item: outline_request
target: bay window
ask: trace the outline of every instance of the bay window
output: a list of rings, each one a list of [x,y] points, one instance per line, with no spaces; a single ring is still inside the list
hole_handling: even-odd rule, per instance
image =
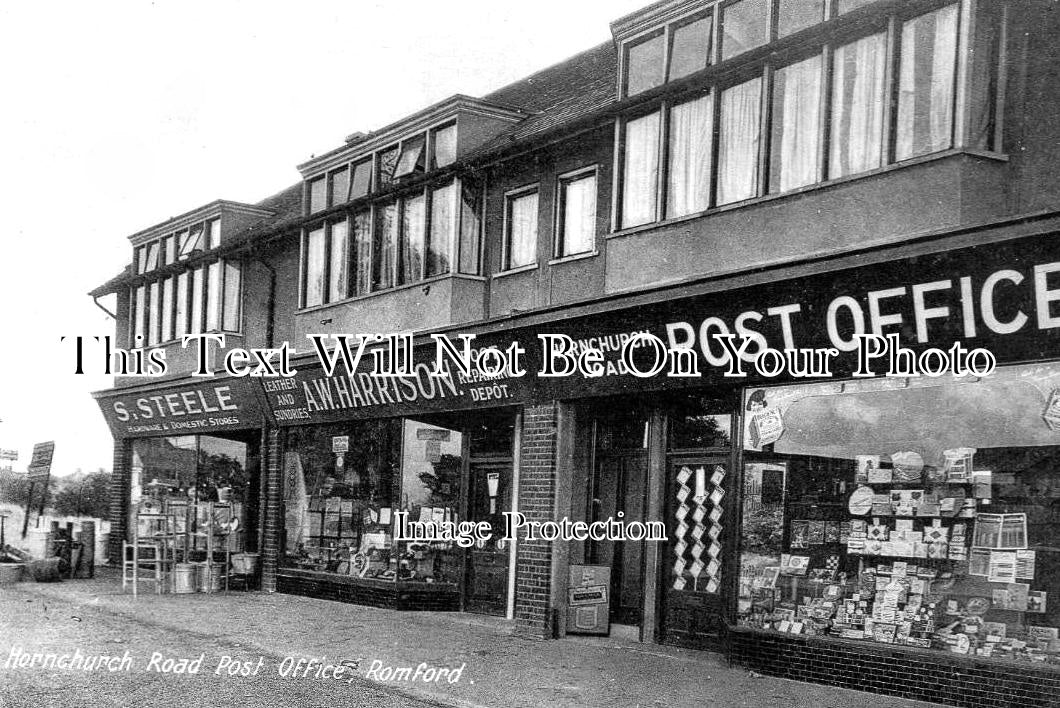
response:
[[[232,260],[218,260],[180,273],[131,288],[129,292],[129,333],[133,346],[153,346],[181,340],[185,335],[209,331],[239,332],[241,328],[242,306],[242,283],[240,262]]]
[[[302,280],[301,307],[324,305],[451,273],[456,258],[461,258],[461,273],[477,275],[480,221],[480,199],[475,185],[466,180],[453,180],[441,185],[433,185],[358,208],[348,216],[314,224],[304,231],[301,262]],[[354,185],[358,182],[354,168]]]
[[[592,252],[594,248],[596,227],[597,195],[597,184],[595,167],[562,177],[559,181],[559,199],[556,256],[561,258],[568,256]]]
[[[536,262],[536,250],[538,230],[538,189],[534,187],[506,195],[505,216],[505,244],[502,270],[508,270],[530,265]]]
[[[720,27],[710,28],[712,14],[668,23],[657,36],[669,40],[662,61],[672,79],[711,64],[711,32],[718,35],[715,61],[731,58],[795,32],[810,37],[798,46],[784,45],[720,75],[717,81],[662,97],[651,112],[638,106],[634,115],[619,117],[615,141],[619,157],[615,188],[618,198],[614,228],[619,230],[689,215],[767,195],[783,193],[957,147],[996,149],[997,137],[999,38],[1004,35],[1001,20],[982,4],[976,7],[967,37],[961,37],[961,2],[904,7],[883,3],[874,15],[867,6],[856,21],[838,25],[836,32],[812,34],[804,30],[871,3],[841,0],[739,0],[719,6]],[[648,40],[624,40],[624,73],[630,93],[642,76],[657,75],[638,65],[656,35]],[[956,134],[959,73],[966,88],[963,135]],[[966,43],[970,51],[963,71],[958,49]]]

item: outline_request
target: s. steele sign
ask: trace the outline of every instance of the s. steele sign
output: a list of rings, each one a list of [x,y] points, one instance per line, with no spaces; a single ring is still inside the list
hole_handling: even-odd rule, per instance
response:
[[[97,394],[97,400],[113,434],[118,438],[209,433],[258,427],[262,424],[262,410],[253,387],[257,385],[245,379],[224,379],[188,383],[147,392]]]

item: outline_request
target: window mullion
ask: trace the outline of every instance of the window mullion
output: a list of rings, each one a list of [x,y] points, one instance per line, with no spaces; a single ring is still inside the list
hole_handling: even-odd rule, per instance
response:
[[[670,74],[670,69],[672,61],[672,31],[673,25],[670,23],[664,26],[663,39],[663,58],[661,70],[662,74],[661,80],[663,85],[668,81]]]
[[[710,162],[709,192],[707,203],[709,209],[717,206],[717,192],[719,181],[720,131],[721,91],[720,85],[715,85],[711,92],[711,133],[708,137],[710,144],[709,148],[711,157]]]
[[[767,186],[769,182],[769,161],[771,133],[770,127],[772,119],[772,97],[774,78],[774,68],[772,63],[767,63],[763,70],[762,84],[760,97],[759,136],[756,177],[757,175],[757,182],[754,196],[761,196],[767,192]]]
[[[421,255],[419,272],[419,279],[424,280],[427,276],[431,239],[433,196],[430,189],[425,184],[424,191],[424,199],[423,236],[421,246]],[[427,145],[425,141],[425,150]],[[429,161],[429,154],[427,158]]]
[[[622,222],[622,210],[621,195],[624,183],[624,146],[623,135],[625,120],[621,117],[616,117],[615,122],[614,147],[613,152],[613,177],[611,231],[613,233],[618,231]]]
[[[368,236],[367,273],[366,294],[374,291],[374,268],[375,250],[376,230],[377,226],[376,219],[376,205],[374,202],[369,205],[368,215],[369,213]]]
[[[968,113],[968,102],[972,93],[971,83],[975,77],[970,58],[976,30],[975,21],[977,0],[962,0],[959,10],[956,65],[955,77],[954,106],[951,147],[961,148],[970,144]]]
[[[881,138],[883,143],[881,147],[881,163],[885,165],[894,163],[896,130],[895,119],[899,88],[898,83],[899,74],[897,69],[900,59],[899,36],[899,25],[896,17],[892,15],[888,18],[884,84],[886,93],[886,99],[883,105],[883,124],[884,128],[881,132]]]
[[[819,109],[817,169],[816,182],[824,181],[828,175],[828,159],[831,141],[830,131],[831,89],[834,48],[832,44],[826,43],[822,50]]]
[[[300,303],[303,308],[307,306],[306,290],[308,277],[308,267],[307,236],[306,229],[302,228],[300,243],[300,258],[301,266],[299,270],[299,276],[300,280],[298,290]]]
[[[670,101],[664,101],[659,108],[660,121],[659,136],[659,165],[657,183],[657,199],[656,222],[668,218],[667,208],[670,162],[669,148],[670,140],[670,113],[674,104]]]

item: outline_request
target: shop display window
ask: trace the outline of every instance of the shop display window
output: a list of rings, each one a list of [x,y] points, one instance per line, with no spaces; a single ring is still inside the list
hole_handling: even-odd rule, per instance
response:
[[[1003,367],[987,378],[896,379],[802,385],[749,390],[745,397],[743,487],[738,624],[753,628],[929,648],[963,655],[1060,665],[1060,364]]]
[[[142,514],[172,516],[177,533],[190,535],[186,548],[195,549],[200,545],[194,535],[212,519],[200,518],[216,505],[225,509],[223,523],[228,551],[243,552],[257,550],[257,455],[252,446],[239,441],[203,435],[137,439],[132,444],[129,517],[129,529],[139,523],[137,517]]]
[[[405,512],[408,520],[422,522],[458,522],[462,460],[462,437],[459,432],[411,420],[392,419],[295,428],[286,431],[283,488],[285,528],[285,565],[291,568],[371,580],[393,582],[458,583],[461,562],[453,542],[429,541],[394,541],[398,512]]]

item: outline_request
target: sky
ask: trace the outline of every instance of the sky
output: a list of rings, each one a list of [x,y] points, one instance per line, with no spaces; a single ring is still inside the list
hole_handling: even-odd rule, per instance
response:
[[[74,339],[113,335],[114,323],[85,293],[119,273],[132,256],[128,235],[219,198],[254,203],[299,181],[296,165],[337,146],[352,132],[374,130],[456,93],[479,96],[610,39],[609,22],[646,5],[650,0],[536,0],[532,3],[479,0],[382,2],[315,0],[300,3],[179,0],[86,2],[63,0],[51,3],[0,3],[0,204],[7,215],[0,246],[0,450],[18,450],[15,471],[25,470],[35,442],[56,440],[53,475],[112,467],[112,437],[90,392],[111,387],[95,343],[87,339],[85,375],[75,375]]]

